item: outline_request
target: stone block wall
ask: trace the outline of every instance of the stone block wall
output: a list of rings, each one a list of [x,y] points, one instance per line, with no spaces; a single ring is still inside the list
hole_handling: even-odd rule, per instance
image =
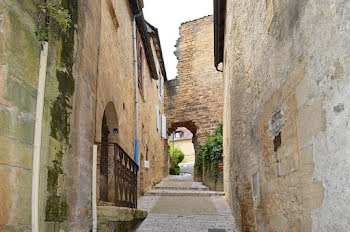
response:
[[[114,6],[119,27],[117,29],[113,23],[107,1],[101,4],[102,12],[102,26],[101,31],[98,82],[98,94],[96,118],[96,130],[95,141],[101,141],[101,131],[102,119],[106,106],[109,102],[113,103],[116,112],[118,132],[113,142],[117,142],[128,154],[132,158],[134,158],[135,134],[135,88],[132,31],[132,15],[127,1],[112,1]],[[139,126],[138,130],[139,142],[139,164],[140,168],[138,185],[139,191],[143,192],[151,188],[155,183],[160,181],[164,176],[163,170],[165,159],[164,145],[165,141],[162,137],[160,131],[157,131],[157,112],[156,107],[158,106],[161,113],[164,114],[164,102],[159,96],[158,92],[157,81],[151,77],[150,71],[145,58],[145,54],[143,54],[143,81],[142,85],[143,91],[138,91],[139,103]],[[143,164],[147,157],[150,164],[150,168],[146,169]],[[157,57],[153,46],[154,59]],[[139,39],[140,34],[137,31]]]
[[[350,143],[349,112],[350,103],[349,98],[350,75],[349,56],[349,35],[350,5],[348,1],[339,1],[335,2],[306,0],[300,1],[270,1],[228,1],[226,13],[224,64],[224,93],[225,97],[224,130],[224,181],[226,196],[232,208],[237,221],[243,231],[350,231],[348,220],[350,209],[346,203],[350,201],[348,176]]]
[[[87,231],[92,228],[91,193],[92,167],[92,149],[94,143],[100,141],[102,117],[108,103],[113,103],[118,117],[119,143],[130,156],[134,158],[135,109],[132,34],[132,14],[127,1],[113,1],[120,27],[117,31],[105,1],[96,1],[62,0],[63,5],[70,11],[74,25],[66,35],[49,41],[49,50],[46,82],[40,170],[39,212],[40,231]],[[35,113],[41,47],[35,35],[37,15],[37,6],[35,1],[4,0],[0,2],[0,172],[3,179],[0,185],[0,231],[31,231],[31,212],[32,168]],[[156,129],[156,103],[164,113],[163,103],[159,100],[156,81],[151,78],[145,61],[144,65],[144,80],[145,98],[140,104],[139,124],[140,154],[146,154],[148,144],[150,164],[149,175],[144,179],[143,188],[147,189],[164,177],[164,140]],[[146,171],[141,167],[141,173]]]
[[[205,142],[207,138],[206,132],[213,132],[220,121],[222,121],[223,111],[223,87],[222,74],[214,68],[212,59],[214,50],[213,16],[208,16],[203,18],[181,24],[180,31],[180,37],[176,45],[176,49],[175,53],[179,61],[177,68],[178,72],[178,76],[174,79],[166,82],[165,104],[166,110],[166,114],[168,118],[167,123],[168,132],[171,132],[178,127],[185,127],[191,131],[194,136],[193,141],[196,151],[198,151],[198,145]]]

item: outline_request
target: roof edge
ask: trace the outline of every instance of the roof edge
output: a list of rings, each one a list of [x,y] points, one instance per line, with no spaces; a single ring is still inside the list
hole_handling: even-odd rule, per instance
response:
[[[223,62],[224,56],[224,32],[225,28],[226,12],[226,0],[213,0],[214,8],[214,64],[217,69],[218,65]]]

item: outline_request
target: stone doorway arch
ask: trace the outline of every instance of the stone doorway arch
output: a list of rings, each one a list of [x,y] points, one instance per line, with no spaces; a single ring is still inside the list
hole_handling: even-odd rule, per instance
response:
[[[195,164],[197,161],[197,154],[199,146],[197,134],[197,125],[191,120],[187,121],[182,121],[171,123],[169,128],[167,130],[170,135],[174,132],[176,132],[177,128],[181,127],[185,127],[186,128],[193,134],[192,141],[194,147],[195,153]],[[202,176],[195,167],[194,172],[194,180],[196,181],[200,181],[202,180]]]
[[[114,187],[114,182],[112,181],[114,177],[113,168],[114,163],[113,158],[113,151],[111,151],[112,147],[107,144],[112,143],[119,143],[118,124],[118,119],[116,111],[113,102],[108,102],[105,108],[102,119],[101,134],[101,148],[99,160],[99,169],[100,173],[99,178],[99,197],[100,201],[104,201],[106,202],[114,200],[111,191]]]

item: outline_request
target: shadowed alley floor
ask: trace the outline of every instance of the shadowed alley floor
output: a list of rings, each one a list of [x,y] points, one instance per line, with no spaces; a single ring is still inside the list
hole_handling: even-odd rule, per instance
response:
[[[221,192],[208,191],[210,190],[199,182],[194,182],[192,176],[169,176],[156,186],[155,189],[148,192],[144,196],[139,199],[138,206],[139,209],[148,211],[149,215],[137,230],[141,232],[145,231],[150,232],[186,232],[212,232],[237,231],[234,223],[234,219],[228,206],[224,198],[224,194]]]

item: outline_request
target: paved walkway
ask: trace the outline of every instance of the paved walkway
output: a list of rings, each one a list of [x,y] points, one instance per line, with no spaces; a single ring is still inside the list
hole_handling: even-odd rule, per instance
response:
[[[166,178],[152,190],[148,192],[144,196],[139,199],[138,206],[139,209],[148,211],[149,215],[137,230],[140,232],[213,232],[238,231],[235,226],[233,217],[225,200],[222,192],[215,192],[211,191],[205,186],[198,182],[194,182],[192,176],[170,176]]]

